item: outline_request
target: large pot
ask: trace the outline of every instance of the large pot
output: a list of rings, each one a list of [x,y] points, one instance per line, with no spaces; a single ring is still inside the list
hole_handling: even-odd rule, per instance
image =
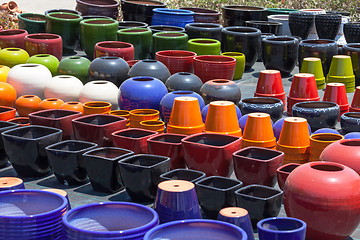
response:
[[[222,6],[222,13],[224,21],[224,26],[245,26],[245,22],[251,20],[253,20],[266,21],[267,11],[265,8],[259,7],[250,6],[230,5],[225,5],[227,6]]]
[[[158,8],[165,8],[166,4],[162,2],[158,1],[148,0],[124,0],[121,4],[121,8],[123,12],[123,17],[125,21],[137,21],[144,22],[150,25],[151,25],[153,13],[153,9]]]
[[[76,0],[76,10],[80,12],[83,16],[90,15],[107,16],[117,20],[119,13],[118,11],[119,3],[119,2],[115,0]]]

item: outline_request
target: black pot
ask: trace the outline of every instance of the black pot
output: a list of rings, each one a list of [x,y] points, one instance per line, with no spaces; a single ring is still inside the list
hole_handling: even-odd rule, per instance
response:
[[[97,147],[97,144],[88,142],[73,140],[69,140],[56,143],[51,145],[45,148],[50,165],[58,181],[63,184],[76,185],[83,184],[88,180],[85,165],[85,161],[82,154]]]
[[[345,44],[342,49],[343,49],[343,54],[351,56],[352,63],[354,72],[356,77],[356,86],[360,85],[360,43],[348,43],[350,44]]]
[[[119,57],[113,56],[108,56],[104,57],[99,57],[93,60],[89,66],[88,77],[88,81],[99,80],[105,80],[109,81],[113,83],[118,87],[120,86],[122,82],[129,78],[128,73],[130,68],[127,62],[123,59]]]
[[[314,22],[315,15],[301,12],[291,12],[289,15],[289,26],[291,33],[293,36],[297,36],[304,40],[308,37],[313,26]]]
[[[166,4],[162,2],[158,1],[150,0],[123,0],[125,1],[121,1],[121,7],[123,14],[123,19],[126,21],[135,21],[144,22],[150,25],[152,21],[153,11],[154,8],[165,8]]]
[[[298,49],[299,43],[298,39],[294,37],[284,36],[279,36],[277,37],[268,37],[262,39],[262,60],[264,65],[266,69],[272,69],[279,70],[284,77],[290,75],[296,65],[298,57]]]
[[[5,152],[3,140],[0,136],[0,168],[1,168],[7,165],[8,161],[8,158]],[[0,134],[5,131],[15,128],[19,127],[19,125],[17,124],[12,122],[0,121]]]
[[[278,22],[261,21],[257,21],[251,20],[253,21],[246,21],[246,26],[249,27],[253,27],[258,29],[263,33],[271,33],[277,35],[278,35],[279,29],[282,25],[282,23]]]
[[[170,167],[170,158],[168,157],[146,154],[140,154],[131,156],[119,161],[119,166],[122,180],[127,192],[133,201],[138,202],[150,202],[154,201],[156,194],[157,190],[157,186],[161,181],[160,176],[164,173],[169,171]]]
[[[195,183],[197,195],[200,206],[207,218],[216,219],[220,210],[226,207],[236,207],[235,191],[241,188],[243,184],[240,180],[217,176],[212,176],[201,180]]]
[[[312,131],[322,128],[334,128],[338,121],[340,114],[340,107],[335,103],[331,102],[311,101],[303,102],[297,103],[293,106],[292,111],[292,116],[297,117],[302,117],[307,119]]]
[[[200,38],[208,38],[217,40],[221,41],[221,30],[223,29],[222,25],[213,23],[190,23],[185,26],[186,33],[188,34],[189,39]]]
[[[275,37],[275,35],[271,33],[261,33],[261,40],[265,38],[268,37]],[[261,41],[261,45],[258,58],[257,62],[262,62],[262,54],[263,42]]]
[[[152,32],[153,34],[159,32],[180,32],[185,33],[185,28],[180,27],[176,26],[159,25],[152,25],[148,27]]]
[[[137,28],[147,28],[148,26],[148,24],[143,22],[133,21],[120,21],[119,24],[119,29]]]
[[[208,104],[213,101],[229,101],[234,102],[235,105],[237,105],[241,98],[241,92],[240,88],[234,81],[222,79],[218,79],[216,80],[211,80],[203,84],[203,85],[200,90],[202,96],[205,102],[205,104]]]
[[[81,17],[83,17],[83,21],[84,20],[95,18],[108,19],[113,19],[110,17],[98,15],[86,15]]]
[[[159,61],[150,59],[146,59],[138,62],[134,64],[128,73],[130,77],[143,76],[155,77],[165,83],[168,78],[170,77],[170,73],[168,69],[164,64]]]
[[[193,170],[189,169],[175,169],[161,175],[160,176],[161,181],[174,180],[182,180],[189,181],[193,183],[194,183],[206,177],[206,174],[200,171]]]
[[[270,116],[272,121],[275,122],[283,117],[282,116],[284,110],[284,106],[282,101],[278,99],[274,98],[266,97],[250,97],[252,98],[248,98],[242,99],[239,103],[239,107],[243,116],[244,115],[251,113],[258,112],[268,113]]]
[[[327,76],[331,63],[333,56],[338,54],[338,48],[337,44],[334,40],[324,39],[319,39],[317,40],[304,40],[299,43],[299,50],[298,55],[299,69],[301,69],[303,59],[306,57],[316,57],[321,59],[323,70],[324,76]]]
[[[345,133],[352,132],[360,132],[360,113],[358,112],[347,112],[342,115],[340,120],[341,128]]]
[[[225,5],[227,6],[222,6],[222,14],[224,22],[224,27],[231,26],[245,26],[245,22],[251,20],[266,21],[267,14],[267,10],[265,8],[259,7],[250,6],[232,5]]]
[[[69,9],[49,9],[51,10],[47,10],[43,13],[46,15],[48,15],[50,13],[56,12],[69,13],[76,14],[81,16],[83,14],[80,12],[75,10]]]
[[[349,43],[360,43],[360,22],[348,22],[350,23],[345,23],[343,29],[345,37],[346,42]]]
[[[203,84],[200,78],[198,77],[194,74],[186,72],[179,72],[172,75],[166,80],[165,84],[168,89],[169,92],[180,90],[186,90],[195,92],[200,93],[200,88],[201,88]]]
[[[327,14],[339,14],[343,16],[350,16],[350,12],[344,11],[326,11]]]
[[[119,12],[118,10],[119,6],[119,2],[115,0],[76,0],[76,11],[80,12],[83,16],[90,15],[97,15],[110,17],[116,20],[118,18]]]
[[[2,136],[6,153],[13,167],[19,176],[26,177],[40,177],[46,175],[50,172],[50,168],[49,161],[47,157],[45,149],[47,146],[55,143],[61,141],[62,135],[62,130],[54,128],[42,126],[33,125],[13,129],[3,132]]]
[[[334,40],[338,33],[341,25],[342,17],[340,14],[317,14],[319,15],[315,15],[315,24],[317,33],[319,38],[322,39],[329,39]]]
[[[187,7],[183,7],[179,9],[181,9],[188,10],[194,12],[194,16],[193,16],[195,24],[196,23],[216,23],[216,24],[220,23],[220,12],[217,12],[219,11],[203,8]]]
[[[236,26],[232,26],[234,27],[229,27],[223,28],[222,33],[222,52],[239,52],[245,54],[245,69],[246,71],[250,70],[257,60],[260,52],[261,42],[261,31],[255,28]]]
[[[111,147],[107,147],[103,148],[97,148],[89,151],[83,154],[83,155],[88,176],[92,186],[95,191],[104,192],[108,192],[112,193],[117,192],[124,188],[121,181],[120,173],[118,165],[118,161],[131,155],[133,155],[132,151],[126,149]]]

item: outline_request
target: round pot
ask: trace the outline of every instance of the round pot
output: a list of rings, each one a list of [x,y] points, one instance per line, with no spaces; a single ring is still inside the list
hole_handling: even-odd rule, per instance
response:
[[[178,90],[186,90],[195,92],[200,93],[200,89],[203,84],[200,78],[193,74],[188,72],[179,72],[172,75],[166,80],[165,84],[169,92],[175,91]]]
[[[166,50],[187,50],[187,47],[188,37],[186,33],[168,32],[161,32],[153,34],[153,40],[152,51],[154,54],[159,51]]]
[[[15,106],[16,110],[21,117],[27,117],[30,113],[38,111],[38,107],[41,101],[41,100],[38,96],[32,95],[23,95],[16,99],[15,104]]]
[[[48,98],[43,100],[42,100],[39,105],[38,109],[39,111],[43,110],[58,109],[59,109],[62,104],[65,102],[60,99],[56,98]]]
[[[134,47],[134,59],[140,60],[142,59],[146,59],[151,57],[152,38],[152,34],[151,30],[144,28],[132,28],[128,29],[121,29],[117,32],[118,40],[124,42],[132,44]]]
[[[275,34],[269,33],[262,33],[261,36],[261,47],[259,53],[258,59],[257,62],[262,62],[262,50],[263,44],[262,40],[265,38],[270,37],[275,37]]]
[[[43,13],[46,15],[50,13],[57,12],[69,13],[76,14],[81,16],[83,14],[80,12],[75,10],[69,9],[49,9],[51,10],[47,10]]]
[[[213,23],[190,23],[185,26],[186,33],[188,34],[189,38],[190,39],[197,38],[201,38],[214,39],[220,41],[221,41],[221,35],[222,25]]]
[[[123,17],[125,21],[137,21],[144,22],[150,25],[152,23],[153,11],[154,8],[165,8],[167,4],[159,1],[148,0],[142,1],[144,0],[125,0],[121,2],[121,6],[123,13]]]
[[[31,13],[22,13],[18,15],[19,22],[18,22],[20,30],[21,29],[22,29],[26,30],[29,34],[38,33],[45,33],[46,31],[45,27],[46,23],[46,20],[45,15],[41,14]]]
[[[336,103],[328,102],[313,101],[304,102],[296,103],[292,108],[292,115],[295,117],[301,117],[306,118],[311,127],[312,131],[322,128],[334,128],[338,120],[340,113],[340,108]]]
[[[357,86],[360,85],[360,43],[348,43],[343,46],[343,52],[345,55],[349,55],[351,56],[352,64],[355,76],[356,76],[356,84]]]
[[[217,40],[213,39],[199,38],[195,38],[197,39],[190,39],[188,42],[187,50],[194,52],[198,55],[220,55],[221,49],[221,42]]]
[[[250,6],[230,5],[224,5],[226,6],[222,6],[222,13],[225,27],[230,26],[245,26],[245,22],[248,21],[253,20],[266,21],[267,11],[265,8],[259,7]]]
[[[259,112],[268,113],[270,116],[272,121],[275,122],[281,118],[283,114],[284,108],[283,102],[280,100],[275,98],[265,97],[256,97],[252,98],[248,98],[242,99],[239,103],[239,105],[242,115],[245,115],[250,113]]]
[[[134,110],[128,111],[129,115],[130,128],[139,128],[141,127],[140,123],[143,121],[154,121],[159,120],[160,111],[153,109],[136,109]]]
[[[58,74],[65,75],[71,75],[76,77],[81,80],[84,85],[88,80],[88,70],[91,62],[86,58],[78,56],[70,56],[72,57],[65,58],[61,60],[58,66],[57,70]]]
[[[10,70],[10,67],[4,65],[0,65],[0,82],[6,82],[7,80],[7,75]]]
[[[230,80],[222,79],[217,79],[215,80],[211,80],[207,82],[201,87],[200,91],[203,98],[205,102],[205,104],[208,104],[213,101],[221,101],[221,100],[233,102],[236,106],[238,104],[241,98],[241,91],[238,85],[234,82]]]
[[[360,130],[360,120],[359,122],[360,117],[360,113],[356,112],[347,112],[349,113],[344,113],[341,117],[340,124],[341,122],[341,128],[345,133],[352,132],[359,132]]]
[[[282,76],[286,76],[290,75],[294,68],[297,62],[298,54],[298,48],[299,42],[297,38],[284,36],[280,36],[278,37],[271,37],[263,38],[262,43],[262,60],[264,65],[266,69],[272,69],[279,70]]]
[[[338,33],[340,29],[342,18],[343,17],[339,14],[331,14],[328,13],[324,14],[317,14],[315,17],[315,23],[316,29],[319,39],[329,39],[334,40]]]
[[[49,81],[47,81],[44,91],[44,94],[45,98],[57,98],[61,99],[66,102],[71,101],[78,101],[80,92],[83,87],[83,85],[81,81],[77,78],[73,76],[67,75],[59,75],[54,77]]]
[[[14,107],[15,100],[17,99],[16,91],[14,87],[8,83],[2,82],[0,82],[0,106]]]
[[[343,29],[345,37],[347,43],[359,43],[360,41],[360,22],[350,22],[344,24],[344,29]]]
[[[194,21],[194,17],[193,19],[194,12],[188,10],[178,9],[157,8],[153,9],[153,15],[151,25],[167,25],[172,26],[185,27],[186,24],[193,23]]]
[[[181,27],[174,26],[162,25],[152,25],[147,28],[151,30],[153,34],[159,32],[185,32],[185,28]]]
[[[159,51],[155,53],[155,59],[161,62],[167,67],[170,72],[170,74],[175,74],[181,72],[185,72],[192,73],[193,71],[193,66],[194,58],[197,54],[193,52],[188,51],[176,50],[166,50],[164,51]]]
[[[63,52],[62,41],[62,40],[61,36],[55,34],[43,33],[37,33],[35,34],[30,34],[25,37],[25,49],[28,53],[31,56],[39,54],[50,54],[58,58],[59,61],[61,61]]]
[[[194,74],[198,76],[202,80],[203,84],[210,80],[217,79],[223,79],[232,80],[235,73],[236,63],[236,59],[231,57],[224,56],[208,55],[204,55],[202,56],[196,56],[194,59]]]
[[[25,30],[21,29],[11,29],[7,30],[1,30],[0,33],[0,49],[12,47],[18,48],[25,49],[25,42],[24,38],[28,35],[28,32]]]
[[[83,114],[84,116],[88,115],[99,114],[109,114],[111,110],[112,106],[111,103],[102,101],[93,101],[89,102],[85,102],[83,105]]]
[[[137,28],[147,28],[148,26],[148,24],[143,22],[135,21],[120,21],[119,24],[119,31],[120,29]]]
[[[113,56],[123,58],[125,61],[134,60],[134,47],[132,44],[124,42],[114,41],[102,41],[104,42],[100,42],[96,43],[95,48],[94,58],[102,57],[107,56]]]
[[[261,31],[255,28],[235,26],[231,27],[227,27],[222,30],[222,52],[239,52],[245,54],[245,71],[250,70],[257,60],[259,55],[261,44]]]
[[[83,104],[81,102],[77,102],[71,101],[73,102],[65,102],[65,103],[61,105],[59,109],[66,110],[75,111],[83,113]]]
[[[279,22],[261,21],[257,21],[253,20],[251,21],[246,21],[246,25],[247,27],[251,27],[259,29],[262,33],[271,33],[277,35],[278,35],[279,31],[279,29],[282,25],[283,24]]]
[[[299,37],[303,40],[305,40],[309,35],[314,23],[314,18],[315,18],[313,14],[309,14],[302,12],[291,12],[289,15],[289,26],[291,33],[291,35]]]
[[[220,12],[211,9],[192,7],[181,7],[180,9],[188,10],[194,12],[194,16],[193,14],[195,24],[196,23],[213,23],[217,24],[220,23]]]
[[[291,32],[289,26],[289,15],[269,15],[268,17],[268,21],[273,22],[278,22],[283,24],[279,27],[278,35],[280,36],[283,36],[288,35],[286,36],[291,36]]]
[[[119,14],[118,11],[119,6],[119,2],[115,0],[76,0],[76,11],[79,11],[82,15],[86,16],[87,15],[100,15],[110,17],[114,19],[117,19]]]
[[[34,55],[28,59],[26,63],[31,63],[40,64],[45,66],[49,69],[53,76],[55,76],[57,72],[58,64],[59,66],[59,61],[55,56],[48,54],[37,54],[39,55]]]
[[[129,72],[129,77],[133,77],[144,76],[153,77],[158,79],[165,83],[166,81],[170,75],[170,73],[168,69],[164,64],[156,60],[146,59],[138,62],[134,64],[131,68]]]
[[[18,48],[6,48],[1,50],[0,51],[0,64],[8,67],[11,68],[16,65],[21,64],[25,64],[29,57],[29,55],[25,50]]]

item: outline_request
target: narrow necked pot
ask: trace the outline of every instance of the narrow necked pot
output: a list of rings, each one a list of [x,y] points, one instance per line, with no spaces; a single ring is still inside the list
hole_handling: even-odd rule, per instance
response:
[[[200,90],[201,94],[205,101],[205,104],[208,104],[213,101],[220,101],[218,100],[230,101],[234,103],[236,105],[238,104],[241,98],[241,91],[238,85],[232,81],[231,80],[221,79],[214,79],[216,80],[211,80],[203,84],[203,85]]]
[[[195,92],[200,93],[200,89],[203,84],[200,78],[196,76],[196,75],[189,72],[179,72],[170,76],[165,83],[166,87],[167,87],[169,92],[175,91],[178,90],[186,90]]]

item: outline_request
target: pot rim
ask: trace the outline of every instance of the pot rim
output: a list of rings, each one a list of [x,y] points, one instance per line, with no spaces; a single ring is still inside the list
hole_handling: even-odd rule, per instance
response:
[[[236,63],[236,59],[232,57],[225,56],[219,55],[202,55],[200,56],[196,56],[194,57],[194,61],[197,61],[201,63],[218,63],[222,64],[231,63],[229,64],[234,63],[234,64]]]
[[[145,7],[152,6],[164,6],[168,5],[164,3],[159,1],[149,0],[125,0],[122,2],[129,4],[133,4],[143,6],[147,6]],[[149,2],[145,4],[146,3],[136,3],[139,2]],[[150,4],[152,3],[158,3],[156,4]]]
[[[236,151],[231,155],[233,155],[233,161],[235,161],[235,159],[234,158],[239,157],[247,159],[251,159],[252,161],[261,162],[265,162],[265,163],[273,161],[273,160],[278,158],[284,156],[284,153],[280,151],[277,150],[260,147],[254,146],[248,146],[248,147],[240,149],[241,150]],[[258,149],[264,151],[272,152],[278,154],[278,155],[271,158],[265,160],[257,158],[244,156],[238,155],[239,152],[242,152],[247,150],[249,149]]]
[[[153,143],[161,143],[165,145],[171,145],[180,146],[182,145],[181,140],[186,137],[187,137],[187,135],[171,133],[161,133],[163,134],[158,134],[147,139],[149,140],[146,141]],[[161,138],[165,136],[173,136],[181,138],[179,142],[178,143],[162,141],[159,141],[158,138]]]
[[[152,25],[148,26],[149,31],[150,30],[155,29],[155,30],[164,31],[161,29],[166,28],[171,28],[175,30],[173,31],[169,30],[167,31],[172,32],[185,31],[185,29],[181,27],[176,26],[160,25]]]
[[[60,129],[51,127],[35,125],[28,125],[30,126],[26,126],[18,128],[8,130],[3,132],[2,135],[13,138],[21,140],[32,141],[37,141],[42,139],[47,138],[50,136],[61,134],[62,134],[63,131]],[[45,128],[48,130],[54,131],[52,133],[48,133],[42,136],[35,138],[27,138],[14,135],[11,134],[12,131],[16,131],[24,129],[28,129],[26,128]]]
[[[65,141],[61,141],[50,145],[45,148],[47,151],[56,152],[64,152],[68,153],[75,154],[82,152],[88,152],[88,151],[98,147],[98,144],[90,142],[77,140],[67,140]],[[68,143],[78,143],[87,144],[89,145],[85,148],[78,150],[74,151],[70,150],[58,149],[53,148],[54,146],[66,144]]]
[[[113,4],[103,4],[105,5],[95,4],[91,3],[91,1],[83,0],[76,0],[76,3],[79,4],[79,3],[84,5],[93,7],[102,8],[110,8],[117,7],[119,6],[119,2],[115,0],[111,0]]]
[[[345,118],[360,119],[360,112],[347,112],[341,115],[341,119]],[[353,115],[354,115],[356,116],[351,116]],[[350,116],[348,116],[349,114]]]
[[[243,5],[226,5],[222,6],[222,9],[238,11],[244,11],[248,12],[253,11],[267,11],[267,9],[262,7],[251,6]],[[240,9],[240,8],[244,8],[245,9]]]
[[[339,105],[337,103],[325,101],[306,101],[302,102],[299,102],[294,104],[293,107],[294,110],[294,107],[304,109],[315,109],[322,108],[320,109],[327,108],[325,109],[332,108],[339,108]],[[307,105],[308,105],[312,106],[310,105],[315,104],[319,106],[313,107],[307,107]]]
[[[114,161],[118,161],[122,159],[123,158],[125,158],[134,154],[132,151],[127,149],[115,147],[98,147],[98,146],[96,147],[91,149],[82,154],[84,155],[82,156],[90,157],[98,159]],[[123,151],[124,153],[124,154],[111,158],[104,156],[98,155],[94,155],[91,153],[99,151],[103,151],[106,150],[114,150]]]
[[[117,41],[104,41],[100,42],[97,42],[95,46],[96,47],[98,47],[108,49],[124,49],[133,48],[133,45],[129,43],[125,42]],[[112,44],[116,44],[120,45],[118,47],[114,47],[104,46],[105,45],[110,45]],[[121,45],[124,47],[119,47]]]
[[[80,21],[80,25],[91,26],[106,26],[113,25],[115,24],[118,28],[118,21],[117,21],[113,19],[96,18],[92,18],[88,19],[83,19],[85,20]],[[88,23],[93,21],[95,22],[100,21],[104,21],[104,23],[98,23],[100,24],[92,23]]]
[[[314,45],[323,46],[336,44],[337,45],[335,41],[336,40],[326,39],[311,39],[307,40],[302,40],[300,43],[300,45],[304,46],[304,44],[306,44],[305,46],[310,45]]]
[[[99,128],[105,128],[110,125],[114,124],[121,121],[125,121],[126,123],[127,119],[126,118],[114,115],[104,114],[92,114],[88,115],[82,116],[81,117],[73,119],[72,120],[73,125],[76,124],[86,125],[89,126]],[[96,117],[94,116],[104,116],[108,117],[109,116],[115,118],[119,119],[118,120],[107,123],[108,124],[98,125],[82,121],[84,119],[92,117]]]
[[[118,130],[112,133],[111,134],[113,139],[118,138],[126,139],[137,140],[147,139],[150,137],[148,136],[157,135],[158,133],[158,132],[151,130],[140,128],[127,128],[119,130]],[[136,137],[136,138],[123,135],[119,135],[119,133],[130,132],[132,131],[135,131],[142,132],[146,134],[148,134],[147,135],[140,137]]]
[[[46,11],[45,10],[45,15],[49,14],[47,13],[56,12],[61,12],[72,13],[82,16],[82,13],[78,11],[70,9],[60,8],[56,8],[58,9],[50,9]]]
[[[18,15],[18,18],[26,22],[39,23],[46,23],[46,19],[45,15],[36,13],[22,13]],[[27,17],[31,17],[29,16],[33,16],[42,18],[44,20],[34,20],[26,18]]]
[[[188,41],[188,45],[189,43],[192,44],[197,45],[208,46],[221,45],[221,42],[215,39],[203,38],[193,38],[195,39],[191,39]],[[216,56],[218,56],[217,54]]]
[[[193,16],[194,14],[194,12],[187,10],[181,9],[177,9],[159,8],[155,8],[152,10],[154,14],[156,13],[169,15],[174,16],[174,15],[181,16]]]
[[[117,31],[117,34],[121,33],[130,34],[138,35],[140,33],[148,33],[150,32],[151,34],[151,30],[145,27],[141,28],[143,27],[136,27],[132,28],[128,28],[120,29]]]
[[[199,180],[194,184],[202,188],[210,189],[223,192],[229,191],[240,186],[240,189],[242,185],[243,187],[243,182],[239,180],[234,178],[230,178],[222,176],[209,176]],[[209,185],[206,185],[202,183],[206,181],[211,181],[214,179],[219,179],[223,181],[227,181],[233,183],[234,183],[234,185],[227,188],[220,188]]]
[[[79,15],[73,13],[61,12],[52,12],[48,14],[47,13],[46,17],[53,20],[57,20],[71,22],[75,22],[79,21],[79,22],[83,20],[83,17]],[[63,18],[52,16],[53,15],[64,15],[75,16],[78,18]]]
[[[278,22],[265,21],[255,20],[248,20],[250,21],[245,21],[245,23],[256,23],[263,26],[274,25],[278,26],[282,26],[282,23]]]
[[[3,38],[11,38],[14,36],[12,35],[28,34],[28,32],[26,30],[22,29],[4,29],[6,30],[1,30],[0,33],[0,37]]]
[[[225,149],[236,142],[242,140],[242,137],[240,137],[232,135],[227,135],[218,133],[214,133],[200,132],[202,133],[192,134],[194,135],[189,135],[181,140],[182,144],[193,144],[199,146],[209,146],[212,148],[219,149],[217,150]],[[220,146],[212,145],[201,143],[188,141],[188,139],[200,136],[203,135],[219,136],[227,138],[232,139],[230,143]]]
[[[299,44],[299,40],[295,37],[284,35],[282,36],[271,36],[265,37],[261,40],[264,42],[278,45],[291,44]]]
[[[266,218],[262,220],[260,220],[257,224],[258,229],[260,229],[265,232],[272,233],[287,234],[294,233],[302,231],[305,231],[307,227],[307,224],[303,221],[299,219],[295,218],[287,217],[273,217],[271,218]],[[290,230],[274,230],[266,228],[263,227],[263,224],[268,222],[275,221],[279,221],[277,220],[284,221],[290,221],[302,224],[300,225],[301,226]]]
[[[360,52],[360,43],[348,43],[344,45],[343,48],[343,49],[352,51],[356,52]]]
[[[64,109],[47,109],[43,110],[30,113],[29,115],[29,119],[32,117],[36,117],[36,118],[45,120],[45,119],[49,121],[60,121],[69,117],[70,116],[74,116],[79,115],[77,116],[82,116],[82,113],[77,111],[68,110]],[[52,118],[39,115],[38,114],[46,113],[47,112],[66,112],[70,114],[62,117],[56,118]]]
[[[194,15],[205,15],[205,16],[209,15],[216,16],[220,16],[221,13],[218,11],[210,9],[197,7],[182,7],[179,9],[189,10],[194,12]],[[199,11],[196,10],[201,10]]]
[[[186,24],[185,28],[190,27],[196,28],[199,29],[221,29],[224,27],[220,24],[213,23],[209,23],[193,22],[195,23],[190,23]]]
[[[275,198],[283,194],[283,191],[278,189],[276,189],[272,187],[267,186],[258,184],[252,184],[243,187],[235,191],[235,195],[238,195],[244,197],[256,199],[264,201],[266,201],[270,199]],[[271,190],[275,193],[268,197],[260,197],[254,196],[247,194],[241,193],[241,191],[251,188],[255,188],[255,187],[259,188],[263,188],[269,190]]]
[[[282,104],[283,106],[283,101],[277,98],[269,97],[249,97],[241,100],[240,102],[244,102],[244,103],[249,104],[260,104],[265,105]],[[250,101],[248,100],[254,100],[255,102],[246,102],[246,101]],[[264,100],[264,102],[256,102],[257,101],[255,100],[260,100],[258,101]],[[269,101],[271,100],[274,102],[265,102],[269,100]],[[245,100],[245,102],[243,101]]]
[[[142,26],[144,26],[144,28],[148,27],[148,24],[144,22],[136,21],[119,21],[118,24],[119,22],[119,26],[127,26],[128,22],[130,24],[137,24],[141,25],[139,27]],[[138,27],[134,27],[134,28],[138,28]]]
[[[121,165],[134,166],[145,169],[152,169],[158,166],[167,162],[170,162],[170,158],[166,156],[163,156],[151,154],[134,154],[121,159],[118,163],[118,165]],[[139,165],[132,163],[125,162],[132,158],[137,157],[141,157],[144,156],[151,156],[162,160],[152,165]],[[156,132],[155,132],[156,134],[158,133]],[[148,131],[150,131],[149,129]]]
[[[180,38],[186,38],[187,40],[188,35],[186,33],[180,32],[164,31],[160,32],[158,32],[153,34],[153,38],[155,37],[165,39],[169,39],[169,38],[173,39]],[[163,36],[165,35],[171,35],[169,36]]]
[[[316,134],[312,134],[310,137],[310,141],[312,141],[318,143],[331,143],[335,141],[343,140],[344,138],[345,137],[339,134],[331,133],[318,133]],[[316,137],[324,137],[322,136],[334,137],[334,139],[326,140],[321,139]]]
[[[198,55],[194,52],[183,50],[163,50],[155,53],[156,56],[160,56],[162,57],[178,59],[179,58],[193,58]],[[170,55],[166,55],[163,53],[180,53],[178,54],[184,53],[184,56]],[[185,54],[188,54],[186,57]]]
[[[62,40],[61,36],[56,34],[46,33],[36,33],[34,34],[29,34],[25,36],[25,41],[31,39],[31,41],[47,41]]]
[[[241,35],[257,35],[261,36],[261,31],[258,29],[253,27],[239,26],[230,26],[222,29],[222,32],[226,34]],[[234,31],[234,29],[243,30],[249,30],[247,31]]]

